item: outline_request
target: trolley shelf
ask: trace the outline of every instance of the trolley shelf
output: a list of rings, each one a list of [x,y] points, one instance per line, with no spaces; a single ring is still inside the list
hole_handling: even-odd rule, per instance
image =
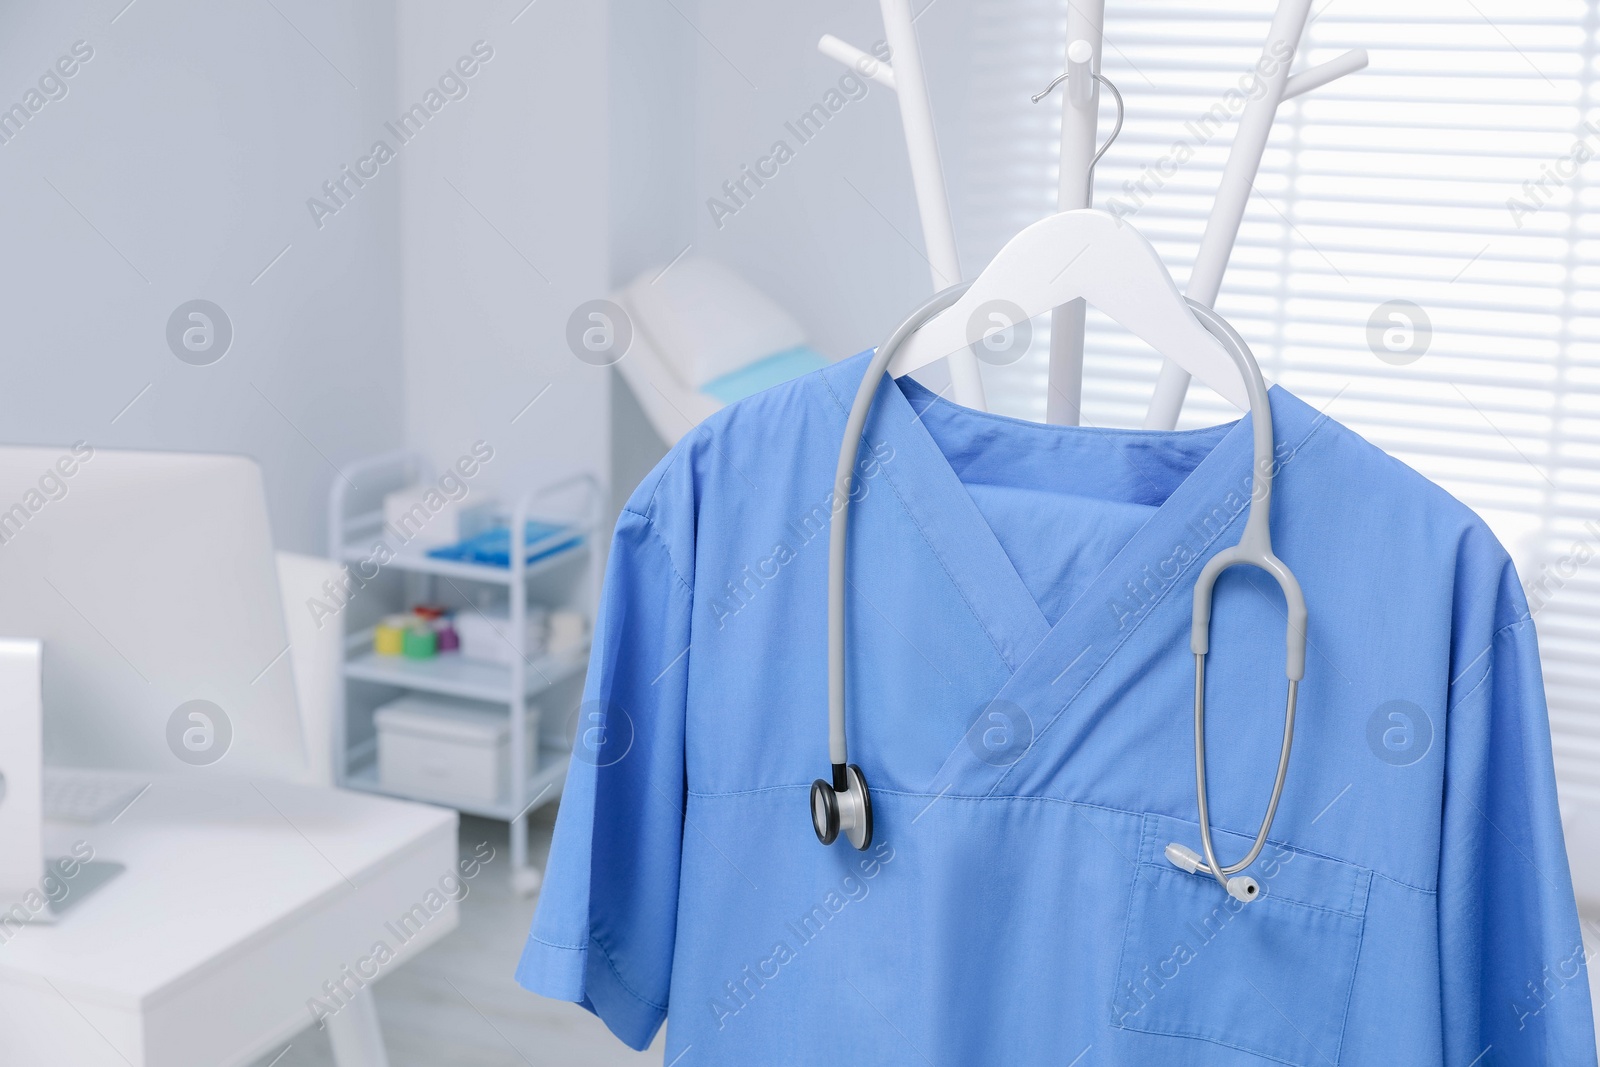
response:
[[[580,681],[588,663],[588,644],[562,656],[547,655],[509,664],[470,659],[455,651],[420,659],[375,654],[374,627],[349,631],[343,636],[342,700],[333,722],[339,784],[354,789],[435,804],[510,823],[510,882],[517,893],[536,892],[542,875],[528,864],[527,818],[534,809],[554,802],[560,794],[570,756],[570,740],[550,734],[563,732],[554,703],[569,706],[567,691]],[[605,495],[596,479],[583,473],[516,496],[500,519],[511,533],[507,566],[430,557],[422,543],[402,541],[405,532],[386,527],[381,503],[391,491],[435,482],[436,469],[422,453],[407,449],[356,461],[331,485],[328,510],[329,556],[364,582],[373,578],[373,567],[399,577],[378,587],[386,603],[363,604],[368,619],[383,606],[449,602],[460,610],[481,597],[500,602],[509,650],[528,649],[529,612],[516,611],[511,605],[576,610],[592,621],[597,608],[603,547],[592,542],[601,531]],[[375,712],[391,695],[373,686],[481,701],[508,717],[511,756],[535,746],[533,766],[512,777],[494,802],[381,786],[376,767]],[[542,524],[533,531],[544,536],[527,540],[531,517]]]
[[[368,653],[345,661],[345,677],[366,682],[507,705],[513,695],[510,666],[466,658],[456,653],[446,653],[422,661]],[[542,656],[528,662],[525,672],[525,695],[530,696],[569,678],[586,667],[588,653],[586,648],[569,657]]]
[[[351,789],[409,800],[443,805],[465,813],[509,822],[533,806],[543,806],[558,798],[565,780],[570,754],[566,749],[546,744],[540,748],[538,769],[529,777],[523,795],[528,798],[521,811],[504,795],[495,802],[441,795],[436,796],[426,795],[414,790],[387,790],[379,783],[375,753],[368,754],[348,769],[344,784]]]
[[[475,582],[509,585],[513,582],[512,568],[431,557],[425,548],[403,547],[392,551],[387,562],[380,564],[383,570],[393,570]],[[555,541],[578,539],[575,543],[564,545],[526,565],[523,577],[530,578],[585,555],[589,547],[591,529],[586,524],[565,529],[548,539]],[[354,522],[345,530],[347,541],[340,555],[342,561],[353,564],[376,561],[370,545],[378,539],[378,524],[369,520]],[[374,537],[361,539],[359,531],[371,527]],[[527,547],[536,548],[539,542],[531,542]]]

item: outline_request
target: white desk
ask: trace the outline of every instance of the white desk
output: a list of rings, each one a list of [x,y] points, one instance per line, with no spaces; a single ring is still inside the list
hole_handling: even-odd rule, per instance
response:
[[[161,779],[111,824],[46,824],[47,854],[67,855],[78,840],[89,843],[96,859],[122,862],[128,869],[66,913],[57,926],[26,926],[0,945],[0,1062],[11,1067],[233,1067],[279,1049],[314,1020],[307,1001],[326,996],[322,983],[344,979],[383,941],[395,956],[377,970],[377,980],[456,927],[458,906],[439,890],[441,878],[459,874],[456,812],[328,788],[200,779]],[[342,1067],[385,1063],[368,987],[326,1022]],[[410,923],[401,938],[399,920],[420,904],[427,919]],[[430,890],[441,907],[429,916]]]

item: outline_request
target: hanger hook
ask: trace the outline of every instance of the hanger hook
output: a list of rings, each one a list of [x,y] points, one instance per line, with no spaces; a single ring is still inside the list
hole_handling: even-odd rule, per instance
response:
[[[1091,182],[1095,166],[1119,135],[1123,125],[1125,109],[1123,97],[1113,82],[1101,74],[1091,72],[1093,79],[1106,87],[1113,96],[1116,106],[1116,119],[1110,135],[1094,154],[1088,167],[1088,178]],[[1050,94],[1061,82],[1067,79],[1070,73],[1070,68],[1056,77],[1040,92],[1031,97],[1032,102],[1037,104]]]
[[[1060,83],[1068,78],[1071,72],[1069,70],[1063,72],[1057,76],[1041,91],[1031,97],[1031,101],[1036,104],[1040,102],[1054,90]]]

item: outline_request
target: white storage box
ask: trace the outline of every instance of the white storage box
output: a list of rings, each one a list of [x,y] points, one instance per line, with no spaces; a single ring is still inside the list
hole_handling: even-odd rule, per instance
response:
[[[415,797],[493,803],[509,797],[510,714],[483,704],[441,697],[408,695],[379,708],[373,713],[377,736],[379,782],[384,789]],[[528,714],[528,770],[533,771],[533,754],[537,751],[533,728],[538,719],[530,707]]]
[[[485,612],[470,608],[455,612],[454,623],[460,642],[460,654],[465,658],[511,666],[515,649],[512,625],[508,614],[492,610]],[[523,654],[528,661],[541,656],[545,649],[547,626],[547,611],[542,605],[529,605],[527,611],[526,640]]]

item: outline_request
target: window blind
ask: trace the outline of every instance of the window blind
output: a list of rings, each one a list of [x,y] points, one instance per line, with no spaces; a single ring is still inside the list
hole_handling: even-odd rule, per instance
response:
[[[1266,374],[1440,484],[1483,516],[1515,557],[1537,620],[1563,797],[1600,803],[1600,319],[1600,163],[1600,100],[1596,100],[1597,5],[1579,0],[1480,0],[1453,6],[1422,0],[1324,0],[1314,10],[1293,69],[1365,46],[1371,67],[1281,106],[1217,306],[1249,340]],[[1124,214],[1156,245],[1182,288],[1189,273],[1237,120],[1209,133],[1204,119],[1259,57],[1273,9],[1273,0],[1108,0],[1102,70],[1125,96],[1128,122],[1096,172],[1096,206]],[[1065,0],[978,0],[973,16],[973,66],[961,144],[967,191],[957,213],[970,273],[1022,227],[1055,209],[1061,100],[1027,101],[1065,66]],[[1160,360],[1141,343],[1091,311],[1087,339],[1084,422],[1136,427],[1150,398]],[[995,410],[1038,420],[1045,408],[1049,321],[1043,318],[1028,353],[1012,366],[984,368]],[[1233,417],[1225,402],[1197,383],[1191,390],[1181,425],[1201,425]],[[1109,133],[1114,104],[1105,98],[1100,133]]]

